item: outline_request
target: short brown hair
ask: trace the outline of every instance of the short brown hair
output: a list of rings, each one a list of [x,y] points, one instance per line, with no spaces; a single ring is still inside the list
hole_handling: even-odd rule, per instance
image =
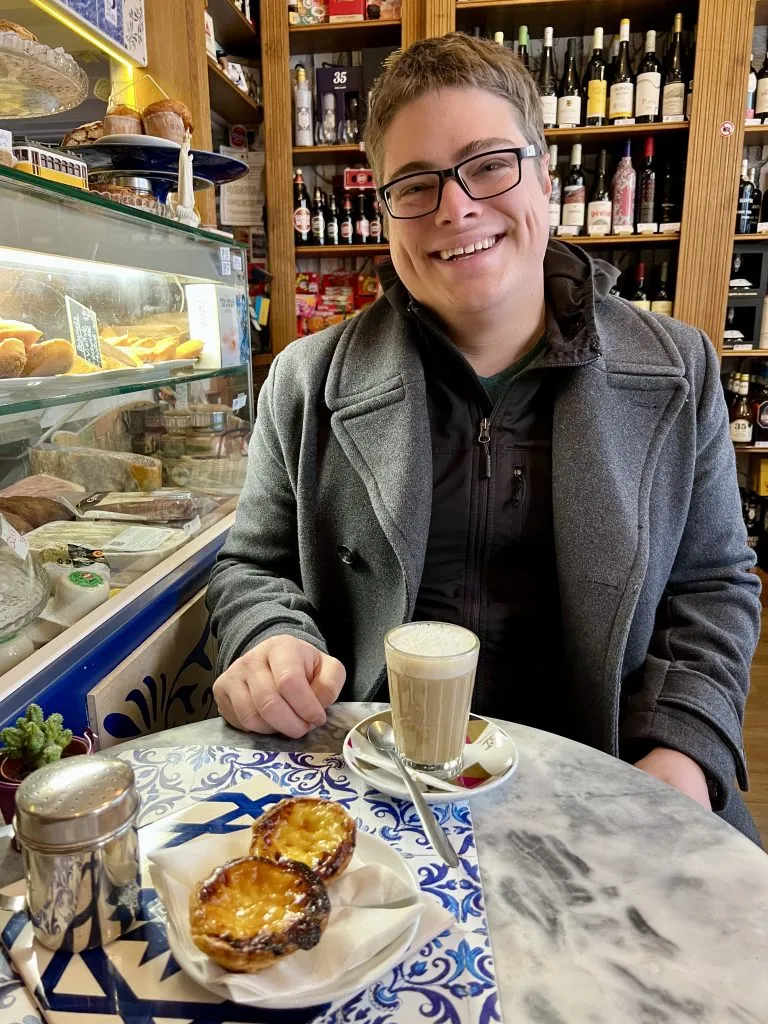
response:
[[[383,184],[384,156],[383,141],[387,128],[402,108],[422,95],[443,88],[480,88],[509,101],[517,116],[520,129],[528,142],[537,144],[542,154],[547,153],[540,102],[534,82],[529,72],[514,53],[495,43],[460,33],[450,34],[418,41],[406,50],[395,53],[387,62],[372,91],[365,132],[366,151],[378,184]]]

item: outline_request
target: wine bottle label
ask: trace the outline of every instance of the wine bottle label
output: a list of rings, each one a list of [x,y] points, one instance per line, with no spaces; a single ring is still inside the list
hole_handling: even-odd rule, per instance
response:
[[[651,304],[649,300],[630,300],[631,304],[636,307],[647,311],[651,311]]]
[[[753,427],[752,423],[748,420],[744,418],[734,419],[730,424],[730,437],[732,442],[741,443],[750,443],[752,439]]]
[[[655,223],[655,182],[650,177],[643,180],[640,194],[639,213],[639,222],[645,224]]]
[[[579,126],[581,123],[581,107],[582,101],[580,96],[563,96],[558,99],[557,104],[557,122],[560,127]]]
[[[339,228],[338,221],[334,220],[330,220],[327,226],[327,236],[330,241],[336,241],[339,236]]]
[[[555,201],[550,200],[549,207],[549,215],[548,220],[550,228],[556,228],[560,225],[561,207],[559,198]]]
[[[685,115],[685,84],[681,82],[674,82],[665,85],[663,92],[662,109],[662,117]]]
[[[659,313],[671,317],[673,314],[673,304],[671,300],[653,300],[650,307],[652,312]]]
[[[622,118],[632,118],[634,111],[634,85],[631,81],[627,83],[616,83],[611,86],[610,93],[610,115],[611,119]]]
[[[597,200],[589,203],[587,210],[587,231],[588,235],[593,235],[610,234],[611,226],[612,205],[610,200]]]
[[[607,82],[604,80],[593,80],[588,82],[587,115],[587,119],[600,117],[604,119],[607,115]]]
[[[344,221],[341,226],[341,237],[346,240],[352,239],[353,234],[353,224],[349,221]]]
[[[562,225],[567,226],[583,227],[585,221],[586,189],[584,185],[566,185],[564,189],[564,198],[562,214]]]
[[[365,218],[361,218],[356,221],[355,228],[356,234],[365,241],[367,241],[370,231],[370,226],[369,221]]]
[[[381,222],[376,220],[370,222],[370,238],[372,242],[379,242],[381,238]]]
[[[294,226],[296,231],[303,235],[307,235],[311,229],[311,217],[309,209],[305,207],[298,207],[294,213]]]
[[[320,213],[311,217],[311,230],[314,237],[319,238],[323,238],[325,231],[325,224],[323,215]]]
[[[557,123],[557,108],[558,102],[556,96],[539,96],[540,100],[544,125],[553,125]]]
[[[757,86],[757,79],[754,71],[750,71],[748,78],[747,100],[745,112],[745,119],[753,119],[755,115],[755,97]]]
[[[633,228],[636,187],[636,176],[633,169],[620,166],[613,178],[613,200],[612,215],[614,232],[618,228]]]
[[[636,117],[645,116],[657,117],[659,112],[661,81],[661,74],[657,72],[644,72],[637,76],[635,111]]]
[[[764,78],[757,81],[756,100],[756,112],[757,116],[762,116],[768,114],[768,78]]]

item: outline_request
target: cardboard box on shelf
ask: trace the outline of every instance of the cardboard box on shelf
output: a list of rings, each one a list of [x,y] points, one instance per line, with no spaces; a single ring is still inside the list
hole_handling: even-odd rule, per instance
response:
[[[332,23],[338,23],[360,21],[365,20],[365,14],[366,0],[328,0],[328,20]]]

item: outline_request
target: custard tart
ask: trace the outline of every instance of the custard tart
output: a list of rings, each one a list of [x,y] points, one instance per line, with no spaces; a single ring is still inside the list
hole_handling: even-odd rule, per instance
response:
[[[344,807],[335,802],[312,798],[289,798],[282,801],[255,821],[252,828],[251,854],[280,862],[287,860],[305,864],[327,883],[337,878],[347,867],[354,853],[356,842],[356,824]]]
[[[231,861],[218,868],[192,891],[190,899],[190,925],[192,939],[199,948],[226,971],[255,973],[272,966],[280,959],[300,949],[308,950],[317,945],[327,925],[331,907],[325,884],[305,864],[273,861],[251,856]]]

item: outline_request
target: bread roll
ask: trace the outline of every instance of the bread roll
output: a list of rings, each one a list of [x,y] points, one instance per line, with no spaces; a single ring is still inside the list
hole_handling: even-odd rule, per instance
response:
[[[75,350],[71,343],[64,339],[55,339],[47,341],[38,342],[30,347],[27,352],[27,360],[23,375],[27,377],[50,376],[68,373],[73,367],[75,359]]]
[[[42,337],[42,332],[30,324],[14,320],[4,320],[0,319],[0,341],[9,338],[15,338],[21,340],[24,344],[27,349]]]
[[[26,28],[14,22],[4,19],[0,19],[0,32],[12,32],[24,39],[34,42],[38,41],[36,36]]]
[[[22,341],[16,338],[5,338],[0,341],[0,378],[19,378],[22,374],[27,360],[26,349]]]

